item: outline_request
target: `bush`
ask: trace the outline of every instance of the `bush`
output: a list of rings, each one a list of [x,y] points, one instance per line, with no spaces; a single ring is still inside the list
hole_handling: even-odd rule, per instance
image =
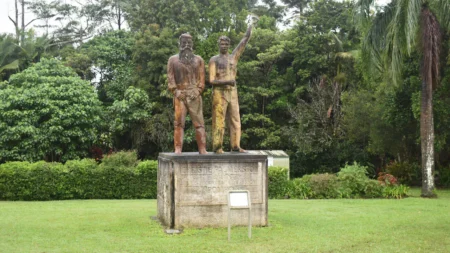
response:
[[[399,183],[397,183],[398,181],[396,177],[390,174],[382,172],[380,172],[378,177],[377,179],[381,185],[389,186],[393,185],[397,185]]]
[[[48,163],[43,161],[31,164],[27,162],[11,162],[0,165],[0,199],[5,200],[50,200],[73,199],[120,199],[143,198],[156,198],[157,184],[157,161],[143,161],[133,167],[127,167],[123,164],[132,164],[130,159],[117,166],[112,166],[112,163],[100,166],[92,159],[86,159],[82,160],[70,160],[64,165],[57,163]],[[133,157],[130,155],[119,154],[120,157]]]
[[[414,185],[420,185],[421,175],[421,169],[420,165],[416,163],[402,162],[392,162],[386,166],[386,171],[387,173],[392,175],[397,178],[399,183],[401,184]]]
[[[73,70],[55,59],[43,59],[38,63],[19,73],[12,75],[7,83],[3,84],[0,93],[0,162],[13,161],[37,161],[43,159],[49,161],[65,161],[86,156],[89,148],[98,138],[99,127],[101,123],[101,103],[95,90],[88,81],[81,80]]]
[[[337,178],[336,175],[332,174],[324,173],[326,174],[317,174],[311,175],[310,180],[310,185],[313,193],[313,197],[316,198],[321,199],[325,198],[328,199],[333,198],[337,198],[339,195]]]
[[[383,197],[383,192],[384,188],[382,184],[377,180],[369,180],[366,184],[365,186],[364,195],[365,198],[379,198]]]
[[[388,198],[393,198],[400,199],[406,197],[408,193],[409,189],[410,188],[404,185],[390,185],[392,186],[388,186],[384,187],[383,192],[383,197]]]
[[[310,184],[310,176],[304,176],[304,177],[291,180],[288,183],[288,190],[287,194],[290,198],[301,199],[309,199],[314,197],[314,194]]]
[[[142,198],[157,199],[157,180],[158,162],[156,161],[149,160],[141,162],[137,165],[136,170],[138,172],[140,181],[139,185],[150,187],[147,189],[140,187],[137,190],[137,194],[136,194],[138,198]]]
[[[436,182],[439,186],[446,187],[450,187],[450,167],[442,167],[437,170],[436,172],[437,178],[437,182]]]
[[[30,195],[30,191],[29,187],[27,187],[30,164],[29,162],[8,162],[0,165],[0,199],[16,199],[16,197],[26,198],[26,196]]]
[[[136,151],[119,151],[121,152],[113,153],[103,157],[101,166],[106,167],[126,167],[131,168],[136,166],[139,162]]]
[[[0,199],[23,200],[35,200],[35,198],[41,200],[64,199],[67,193],[63,183],[60,179],[65,173],[63,164],[53,163],[39,162],[31,164],[27,162],[9,162],[4,164],[0,165]]]
[[[353,165],[348,165],[348,164],[337,173],[337,177],[340,183],[340,187],[339,191],[340,191],[342,197],[347,198],[364,197],[367,184],[368,184],[369,180],[367,176],[367,167],[359,165],[355,161]]]
[[[71,160],[67,161],[65,165],[67,172],[67,174],[65,178],[66,184],[71,186],[70,196],[67,198],[74,199],[91,199],[96,197],[96,185],[97,183],[95,179],[98,178],[98,166],[97,162],[93,159],[84,159],[82,160]]]
[[[283,198],[287,197],[288,191],[288,169],[284,167],[274,167],[272,166],[268,168],[268,192],[269,198]]]

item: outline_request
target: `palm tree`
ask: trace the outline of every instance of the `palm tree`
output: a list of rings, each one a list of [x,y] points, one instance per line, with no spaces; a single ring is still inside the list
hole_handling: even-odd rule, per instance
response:
[[[403,57],[410,54],[414,49],[421,53],[421,68],[420,72],[422,81],[421,94],[421,103],[420,126],[422,162],[422,197],[435,197],[434,188],[434,132],[432,96],[433,90],[440,81],[440,66],[442,27],[446,30],[450,30],[450,0],[393,0],[386,6],[371,21],[371,14],[374,4],[374,0],[357,0],[356,11],[365,37],[363,41],[362,51],[365,62],[370,62],[370,71],[388,73],[389,78],[396,85],[401,79],[401,67]]]

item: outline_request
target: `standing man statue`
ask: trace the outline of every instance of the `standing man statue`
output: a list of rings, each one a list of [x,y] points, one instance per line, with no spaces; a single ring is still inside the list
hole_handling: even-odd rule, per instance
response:
[[[225,128],[225,119],[227,119],[227,123],[230,130],[230,138],[231,150],[235,152],[247,152],[240,147],[241,129],[241,124],[239,110],[238,97],[236,83],[236,70],[238,61],[244,50],[250,38],[252,31],[252,25],[250,24],[244,37],[230,55],[228,51],[230,44],[230,39],[225,36],[221,36],[218,41],[220,54],[211,58],[209,62],[209,69],[210,73],[209,80],[213,87],[212,129],[213,147],[214,152],[219,154],[224,152],[222,147]]]
[[[193,54],[193,41],[191,35],[185,33],[180,36],[179,41],[179,45],[180,53],[169,58],[167,67],[168,75],[168,89],[174,96],[175,121],[174,122],[174,145],[176,154],[181,154],[182,150],[186,115],[188,111],[196,131],[196,138],[199,154],[207,154],[206,147],[206,135],[204,126],[204,122],[202,106],[202,99],[201,95],[205,86],[205,68],[203,59],[199,56]]]

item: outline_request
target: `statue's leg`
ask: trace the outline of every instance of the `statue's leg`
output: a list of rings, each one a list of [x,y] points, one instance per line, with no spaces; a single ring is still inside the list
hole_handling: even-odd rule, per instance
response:
[[[240,147],[241,131],[241,124],[239,108],[237,89],[236,88],[231,90],[231,97],[227,114],[228,119],[229,117],[230,138],[231,150],[237,152],[246,152],[245,150]]]
[[[181,154],[182,150],[184,134],[185,120],[187,111],[184,102],[176,98],[174,98],[174,105],[175,109],[174,116],[175,120],[174,121],[174,141],[175,153],[177,154]]]
[[[202,104],[202,97],[200,96],[193,100],[189,101],[188,104],[188,109],[191,119],[196,130],[196,139],[198,147],[198,150],[200,154],[207,154],[206,147],[206,134],[204,126],[204,122]]]
[[[223,146],[223,139],[225,127],[225,119],[227,108],[228,103],[225,97],[224,90],[214,89],[213,92],[213,98],[212,121],[212,135],[213,151],[216,153],[223,153],[222,144]]]

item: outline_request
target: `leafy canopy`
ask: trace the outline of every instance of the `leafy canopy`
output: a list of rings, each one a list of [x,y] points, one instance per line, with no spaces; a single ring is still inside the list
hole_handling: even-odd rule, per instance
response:
[[[80,79],[71,68],[63,66],[57,59],[42,59],[42,61],[20,73],[11,76],[10,80],[1,84],[0,89],[0,161],[10,161],[14,160],[33,161],[44,159],[48,161],[63,161],[83,157],[88,149],[97,139],[97,127],[100,123],[100,103],[94,90],[87,82]]]

